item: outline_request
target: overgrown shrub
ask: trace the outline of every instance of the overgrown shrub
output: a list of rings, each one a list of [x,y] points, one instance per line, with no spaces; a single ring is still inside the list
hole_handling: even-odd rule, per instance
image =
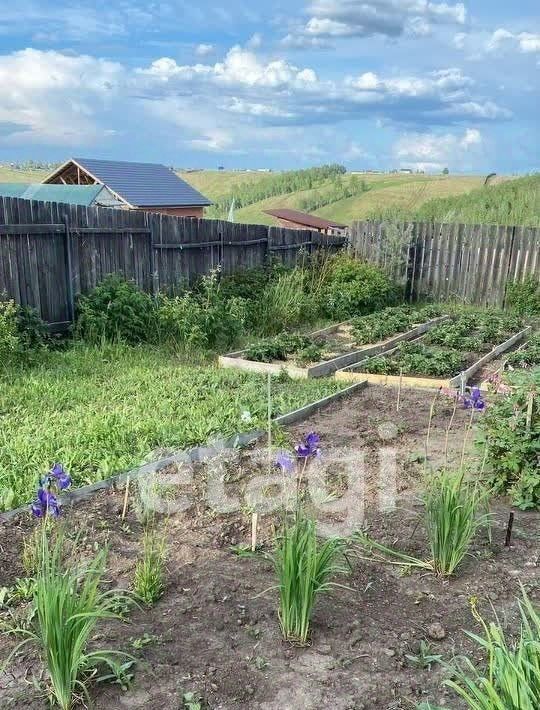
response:
[[[524,280],[520,282],[515,281],[511,283],[507,284],[506,295],[506,301],[507,307],[511,308],[523,315],[536,315],[540,314],[540,281],[533,276],[529,276]]]
[[[307,289],[307,273],[305,269],[295,268],[281,274],[270,282],[262,293],[259,302],[255,305],[256,319],[256,329],[263,334],[275,333],[288,328],[311,322],[318,316],[319,306],[317,295],[312,291]]]
[[[157,311],[157,326],[160,340],[185,348],[222,349],[230,347],[243,334],[247,316],[246,300],[235,296],[228,298],[222,294],[217,272],[214,272],[203,278],[198,289],[173,298],[162,296]]]
[[[0,362],[4,362],[15,356],[19,348],[19,342],[17,322],[17,309],[16,304],[12,301],[0,301]]]
[[[510,386],[509,392],[492,402],[481,419],[480,425],[486,450],[486,459],[489,481],[497,493],[509,493],[515,505],[522,509],[540,507],[540,484],[539,465],[540,443],[540,368],[533,369],[508,375]]]
[[[398,300],[399,290],[378,267],[355,259],[346,254],[340,254],[333,258],[322,294],[322,309],[325,315],[335,320],[343,320],[353,316],[369,313],[385,306],[393,304]]]
[[[17,326],[19,342],[21,349],[26,352],[39,349],[50,345],[51,341],[50,335],[46,325],[35,309],[28,306],[19,306],[17,312]]]
[[[87,295],[79,297],[77,305],[77,315],[75,329],[75,336],[92,343],[104,341],[119,341],[132,344],[148,341],[153,336],[155,310],[152,298],[143,292],[133,283],[125,280],[120,274],[110,274]]]

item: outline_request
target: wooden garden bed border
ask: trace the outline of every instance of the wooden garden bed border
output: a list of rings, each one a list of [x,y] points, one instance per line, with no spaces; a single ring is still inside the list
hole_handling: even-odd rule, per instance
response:
[[[532,330],[532,326],[528,326],[495,347],[480,358],[468,368],[452,378],[441,379],[418,376],[403,376],[366,373],[355,369],[361,366],[364,360],[348,367],[341,369],[335,373],[335,379],[342,381],[367,381],[368,383],[411,388],[429,388],[434,389],[459,387],[463,394],[469,378],[487,363],[500,355],[522,339],[526,339]],[[384,354],[391,354],[390,350]]]
[[[216,455],[220,450],[242,448],[262,438],[267,433],[263,430],[253,430],[249,432],[239,433],[215,442],[185,450],[180,450],[175,454],[120,473],[103,480],[65,492],[61,496],[62,505],[69,506],[91,498],[95,492],[124,486],[127,480],[134,480],[141,476],[159,472],[168,466],[183,461],[187,463],[201,462]],[[367,386],[367,381],[363,380],[355,383],[339,391],[290,412],[274,417],[273,421],[278,424],[285,425],[299,422],[334,403],[353,394]],[[29,504],[8,511],[0,512],[0,525],[11,520],[21,514],[29,513]]]
[[[448,314],[424,322],[407,331],[397,334],[386,340],[375,344],[368,344],[356,350],[304,368],[288,363],[271,363],[259,362],[247,359],[242,356],[246,349],[219,356],[218,363],[221,367],[238,369],[266,374],[284,371],[291,377],[297,379],[320,377],[329,375],[366,357],[380,354],[394,348],[397,343],[423,334],[432,328],[449,319]],[[333,333],[343,326],[352,322],[348,320],[311,333],[308,337],[312,338]]]

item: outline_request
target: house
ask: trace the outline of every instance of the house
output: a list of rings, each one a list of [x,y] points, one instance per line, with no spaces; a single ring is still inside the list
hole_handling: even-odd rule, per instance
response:
[[[338,235],[343,233],[347,229],[347,225],[337,222],[292,209],[281,208],[277,209],[265,210],[265,213],[276,218],[279,226],[296,229],[300,229],[315,230],[328,235]]]
[[[86,206],[124,207],[122,203],[103,185],[99,184],[93,185],[74,185],[31,183],[0,183],[0,197],[15,197],[30,200],[37,200],[47,202],[55,202]]]
[[[122,209],[134,209],[185,217],[203,217],[204,207],[211,205],[211,201],[178,176],[169,168],[161,164],[115,161],[80,158],[72,158],[60,166],[42,182],[48,184],[71,185],[100,185],[106,187]]]

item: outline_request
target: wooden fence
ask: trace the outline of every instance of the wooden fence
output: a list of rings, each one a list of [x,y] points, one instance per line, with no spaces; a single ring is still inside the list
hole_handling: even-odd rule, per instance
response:
[[[503,307],[505,303],[507,282],[521,281],[528,276],[540,280],[540,229],[517,226],[412,223],[398,226],[386,223],[354,222],[350,231],[351,251],[358,257],[382,266],[400,283],[405,286],[407,296],[412,302],[428,295],[438,301],[453,298],[467,303]]]
[[[343,246],[345,238],[328,237],[312,231],[176,217],[152,213],[42,202],[0,197],[0,295],[5,294],[20,304],[34,307],[51,327],[58,330],[68,327],[73,320],[75,297],[90,290],[109,273],[121,273],[148,293],[177,292],[203,274],[218,266],[227,274],[241,268],[264,266],[274,257],[289,265],[295,264],[300,255],[320,247],[336,250]]]

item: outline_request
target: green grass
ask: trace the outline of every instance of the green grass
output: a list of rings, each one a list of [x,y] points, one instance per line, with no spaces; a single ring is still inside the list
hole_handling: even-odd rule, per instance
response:
[[[414,210],[432,198],[460,195],[481,186],[484,180],[482,176],[450,176],[370,174],[359,174],[356,179],[365,181],[369,188],[367,192],[337,201],[315,210],[315,214],[348,224],[355,219],[365,219],[384,208]],[[323,195],[332,189],[332,180],[326,180],[312,189],[300,190],[287,194],[273,196],[235,211],[235,220],[242,223],[275,224],[275,219],[263,212],[278,207],[302,210],[302,200],[309,200],[317,193]],[[268,174],[260,173],[201,171],[201,172],[181,174],[183,178],[210,198],[215,200],[223,198],[244,183],[268,179]],[[347,173],[342,180],[350,180],[353,176]]]
[[[0,500],[10,498],[9,490],[15,494],[10,506],[20,504],[33,498],[37,477],[48,469],[54,461],[61,461],[72,475],[75,485],[83,485],[137,465],[159,448],[182,448],[204,443],[213,437],[266,426],[266,377],[240,371],[221,369],[209,364],[187,364],[164,349],[145,347],[110,346],[102,349],[75,345],[65,352],[48,354],[34,367],[13,366],[0,373]],[[286,412],[337,391],[341,386],[333,380],[275,381],[272,394],[275,413]],[[253,420],[247,424],[241,418],[244,411],[250,411]]]
[[[3,166],[0,166],[0,182],[12,182],[35,183],[42,182],[43,179],[52,172],[52,170],[34,169],[16,169]]]
[[[416,220],[443,222],[456,222],[472,224],[488,224],[540,226],[540,174],[506,181],[493,185],[483,186],[462,195],[427,200],[420,206],[416,207],[403,205],[399,214],[403,217]],[[382,207],[371,216],[379,218],[392,215],[392,210]]]

